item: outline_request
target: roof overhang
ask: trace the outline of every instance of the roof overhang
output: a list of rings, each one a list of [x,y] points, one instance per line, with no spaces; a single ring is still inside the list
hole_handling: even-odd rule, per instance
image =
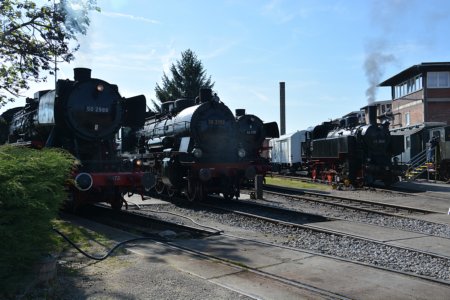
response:
[[[445,126],[447,124],[444,122],[426,122],[424,123],[420,123],[415,125],[398,128],[392,129],[390,131],[391,135],[411,135],[420,131],[424,129],[427,129],[437,127]]]
[[[436,62],[432,63],[424,63],[412,66],[408,68],[388,79],[379,84],[378,86],[394,86],[400,84],[405,81],[417,75],[421,74],[425,72],[442,71],[450,71],[450,62]]]

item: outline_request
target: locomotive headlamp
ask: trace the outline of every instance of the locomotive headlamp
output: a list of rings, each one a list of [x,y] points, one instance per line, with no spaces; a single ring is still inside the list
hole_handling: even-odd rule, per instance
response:
[[[98,84],[96,88],[98,92],[102,92],[104,90],[104,86],[102,84]]]
[[[134,166],[137,167],[141,167],[142,165],[142,160],[139,159],[135,159],[133,162]]]
[[[194,157],[198,158],[202,157],[203,154],[201,149],[199,148],[195,148],[192,151],[192,155],[193,153]]]
[[[241,148],[239,149],[238,150],[238,155],[240,158],[244,158],[246,156],[246,152],[245,149]]]

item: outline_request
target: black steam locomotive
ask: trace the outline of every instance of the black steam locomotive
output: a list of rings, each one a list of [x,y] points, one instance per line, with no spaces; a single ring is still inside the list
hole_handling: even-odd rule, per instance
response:
[[[162,104],[162,110],[160,114],[151,116],[146,120],[144,128],[138,131],[126,130],[122,132],[122,149],[129,157],[142,159],[145,169],[156,177],[155,191],[160,194],[165,193],[172,197],[175,193],[184,194],[189,201],[201,200],[209,193],[223,194],[224,198],[229,199],[240,196],[240,190],[244,182],[253,180],[257,174],[265,174],[269,167],[268,161],[262,158],[260,154],[262,143],[266,136],[278,135],[278,126],[274,122],[264,124],[259,118],[253,115],[245,115],[245,110],[237,110],[239,116],[235,117],[228,107],[209,89],[201,89],[199,96],[195,99],[180,99]]]
[[[360,124],[358,116],[353,114],[339,120],[339,123],[331,122],[325,122],[308,130],[306,136],[306,141],[302,143],[302,158],[308,164],[308,168],[313,179],[318,179],[330,182],[341,182],[347,185],[359,186],[366,185],[372,185],[376,180],[380,180],[387,186],[397,181],[402,172],[394,157],[404,151],[403,136],[392,136],[389,131],[389,124],[376,124],[376,106],[369,106],[369,124]]]
[[[24,145],[36,148],[49,147],[59,147],[67,150],[79,160],[80,164],[74,175],[74,186],[71,186],[71,205],[75,207],[87,202],[109,202],[114,209],[120,209],[124,203],[123,194],[143,191],[143,186],[149,187],[153,186],[151,174],[146,174],[139,169],[138,162],[130,163],[123,163],[118,155],[115,135],[123,125],[135,129],[143,126],[145,119],[146,98],[142,95],[124,99],[119,93],[118,86],[99,79],[91,78],[91,70],[84,68],[74,68],[74,81],[68,80],[58,80],[54,90],[38,91],[33,98],[26,98],[26,106],[11,109],[2,114],[3,125],[0,129],[0,143],[6,143]]]

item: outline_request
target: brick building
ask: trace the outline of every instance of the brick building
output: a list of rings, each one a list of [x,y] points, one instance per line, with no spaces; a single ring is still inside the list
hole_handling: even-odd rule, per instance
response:
[[[450,124],[450,62],[434,62],[432,63],[423,63],[412,66],[404,70],[379,84],[380,87],[391,87],[392,100],[386,101],[376,102],[379,119],[389,121],[392,134],[405,135],[405,152],[400,159],[407,161],[423,151],[431,135],[434,134],[432,129]]]
[[[379,84],[380,87],[391,87],[392,103],[391,114],[391,129],[399,128],[426,123],[439,123],[450,124],[450,62],[437,62],[435,63],[424,63],[412,66],[408,68]]]

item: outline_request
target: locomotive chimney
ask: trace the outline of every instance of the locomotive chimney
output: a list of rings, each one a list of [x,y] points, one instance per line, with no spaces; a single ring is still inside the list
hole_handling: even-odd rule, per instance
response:
[[[236,117],[240,117],[245,115],[245,109],[236,109],[235,112]]]
[[[369,119],[368,120],[370,125],[376,125],[377,123],[377,106],[375,105],[369,105],[368,108],[368,115]]]
[[[200,88],[200,93],[199,97],[200,103],[204,103],[212,100],[212,90],[208,88]]]
[[[285,118],[285,82],[281,82],[279,83],[280,87],[280,135],[284,135],[286,133],[285,130],[286,121]]]
[[[91,69],[87,68],[74,68],[74,80],[79,82],[89,80],[91,77]]]

